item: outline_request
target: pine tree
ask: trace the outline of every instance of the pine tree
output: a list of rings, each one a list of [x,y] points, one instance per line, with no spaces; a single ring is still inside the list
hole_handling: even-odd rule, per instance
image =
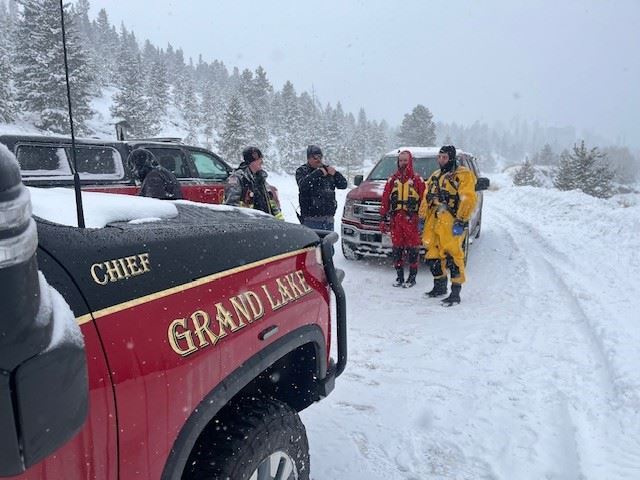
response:
[[[412,146],[434,146],[436,141],[435,126],[433,122],[433,116],[427,107],[421,105],[417,105],[410,114],[405,114],[399,133],[399,139],[403,145]]]
[[[165,119],[167,114],[167,107],[169,96],[169,86],[167,80],[166,68],[162,60],[159,58],[150,66],[150,70],[146,71],[145,75],[146,79],[145,86],[145,96],[148,100],[148,122],[153,132],[157,132]]]
[[[524,163],[518,170],[514,176],[513,181],[515,186],[532,186],[539,187],[540,183],[536,177],[536,173],[535,169],[527,157]]]
[[[37,115],[36,126],[43,129],[58,133],[69,133],[68,113],[59,5],[49,0],[22,0],[23,7],[17,31],[17,62],[19,66],[16,76],[16,85],[21,106],[24,111],[32,112]],[[92,113],[89,104],[93,78],[86,53],[79,39],[72,15],[65,11],[67,49],[75,128],[79,133],[87,133],[85,122]]]
[[[150,117],[150,110],[149,101],[145,94],[144,82],[142,72],[140,56],[138,55],[134,58],[127,58],[126,63],[123,67],[123,79],[120,90],[114,97],[110,112],[116,121],[126,120],[130,126],[131,132],[134,136],[139,138],[153,135],[157,133],[158,127],[157,120]],[[120,58],[124,59],[128,56],[123,53]]]
[[[567,190],[580,189],[585,193],[592,196],[602,198],[608,198],[613,194],[612,187],[612,181],[613,173],[603,161],[606,156],[599,151],[598,146],[588,150],[585,146],[584,141],[580,141],[582,143],[574,145],[572,152],[563,152],[557,174],[554,180],[554,186],[560,190]]]
[[[13,55],[13,50],[10,45],[11,19],[3,1],[0,1],[0,122],[11,122],[15,117],[15,106],[13,100],[13,91],[12,87],[13,71],[12,59]]]
[[[269,144],[269,128],[270,120],[269,116],[270,106],[270,99],[273,89],[268,79],[265,71],[260,65],[255,71],[247,92],[247,100],[251,113],[250,118],[252,142],[266,149]]]
[[[96,67],[96,73],[97,83],[101,86],[105,86],[115,82],[117,74],[117,60],[119,40],[118,35],[114,28],[110,23],[105,9],[101,9],[98,14],[97,19],[93,22],[93,26],[95,41],[94,46],[95,50],[95,54],[94,58]]]
[[[278,137],[276,143],[279,153],[282,170],[288,173],[293,173],[298,166],[302,163],[304,155],[302,154],[303,148],[301,136],[302,128],[302,119],[298,103],[298,98],[292,83],[288,80],[283,87],[280,100],[282,109],[278,127],[277,126]]]
[[[543,147],[538,154],[537,158],[540,165],[553,165],[557,164],[557,159],[550,145],[547,142]]]
[[[218,148],[220,153],[227,162],[234,164],[241,156],[241,152],[247,145],[247,141],[249,133],[249,127],[247,119],[240,100],[237,96],[232,96],[224,115],[223,125],[218,144]]]

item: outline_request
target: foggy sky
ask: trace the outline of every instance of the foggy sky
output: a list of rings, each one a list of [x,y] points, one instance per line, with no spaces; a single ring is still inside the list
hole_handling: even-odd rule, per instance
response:
[[[612,141],[640,147],[640,0],[483,0],[405,0],[399,1],[359,0],[290,1],[190,0],[91,0],[93,19],[101,7],[106,9],[111,22],[119,28],[120,21],[135,32],[140,43],[147,38],[164,49],[168,43],[184,49],[185,59],[202,54],[205,61],[222,60],[230,70],[234,67],[254,69],[262,64],[276,89],[290,79],[298,91],[313,89],[323,103],[341,101],[346,111],[356,112],[362,105],[371,119],[385,119],[394,126],[419,102],[431,109],[436,120],[469,124],[476,120],[507,123],[515,117],[552,126],[573,126],[606,136]]]

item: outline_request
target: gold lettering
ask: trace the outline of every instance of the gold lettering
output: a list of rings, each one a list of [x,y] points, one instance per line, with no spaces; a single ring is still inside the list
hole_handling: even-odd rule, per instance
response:
[[[210,318],[208,314],[202,310],[198,310],[190,316],[192,322],[194,326],[194,332],[197,336],[199,340],[199,348],[210,344],[204,337],[203,332],[206,333],[212,345],[216,344],[218,340],[218,336],[213,333],[209,327],[210,325]],[[201,323],[199,322],[198,318],[202,318],[203,322]]]
[[[120,266],[117,260],[111,260],[104,263],[104,267],[105,266],[111,282],[116,282],[125,278],[120,270]]]
[[[219,328],[219,332],[218,337],[222,338],[228,334],[225,330],[225,327],[229,328],[233,332],[237,331],[240,327],[236,326],[233,320],[231,313],[220,303],[216,303],[216,311],[217,309],[216,317],[218,322]]]
[[[262,302],[260,298],[257,294],[252,291],[247,291],[244,295],[251,309],[253,316],[253,321],[258,320],[264,316],[264,307]]]
[[[143,273],[138,267],[137,262],[137,257],[135,256],[129,256],[125,258],[128,269],[130,271],[131,275],[131,276],[135,276],[139,275]]]
[[[122,258],[117,259],[117,260],[121,267],[124,274],[125,278],[130,278],[131,275],[130,275],[124,260],[123,258]]]
[[[177,319],[171,322],[168,329],[168,340],[173,350],[181,356],[186,356],[198,350],[196,346],[195,346],[191,335],[191,331],[187,329],[187,321],[185,317],[180,319]],[[178,340],[186,340],[188,348],[183,350],[178,344]],[[185,330],[181,332],[176,331],[180,327]]]
[[[237,317],[239,321],[239,326],[245,326],[244,320],[251,324],[253,320],[250,313],[249,308],[246,304],[243,294],[237,295],[239,296],[234,296],[229,299],[234,308]]]
[[[289,303],[290,302],[295,300],[295,299],[291,294],[285,284],[283,283],[282,278],[278,278],[277,277],[276,282],[278,286],[278,290],[281,296],[282,300],[283,306]]]
[[[144,254],[139,254],[138,257],[142,266],[143,272],[149,272],[151,268],[150,267],[149,253],[142,253]]]
[[[91,267],[91,275],[96,283],[97,283],[101,285],[105,285],[109,282],[108,281],[107,275],[102,272],[104,276],[102,280],[99,279],[96,270],[99,269],[102,271],[104,265],[100,264],[93,264]]]
[[[262,285],[261,287],[265,293],[269,301],[272,308],[272,310],[276,310],[282,307],[283,305],[282,303],[278,301],[274,302],[274,301],[266,285]]]
[[[301,297],[305,294],[297,285],[296,286],[294,273],[291,273],[286,275],[286,279],[292,291],[295,298],[296,299],[297,299]]]
[[[309,293],[313,290],[312,289],[307,283],[302,270],[298,270],[295,272],[298,279],[299,281],[305,294]]]

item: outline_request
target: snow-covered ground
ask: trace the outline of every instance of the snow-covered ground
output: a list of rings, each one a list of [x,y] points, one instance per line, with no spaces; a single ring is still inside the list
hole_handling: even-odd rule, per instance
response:
[[[468,268],[468,282],[462,290],[462,305],[447,309],[422,294],[431,284],[430,275],[422,269],[416,289],[392,289],[394,274],[388,262],[377,260],[348,262],[336,248],[336,265],[346,271],[349,318],[349,362],[332,395],[303,412],[311,449],[311,475],[314,480],[469,479],[640,479],[640,195],[625,195],[602,201],[577,192],[559,192],[551,189],[511,186],[507,176],[491,177],[495,188],[485,194],[482,236],[473,243]],[[290,178],[272,175],[269,180],[279,187],[286,219],[295,220],[292,204],[297,204],[296,187]],[[340,192],[340,214],[345,194]]]

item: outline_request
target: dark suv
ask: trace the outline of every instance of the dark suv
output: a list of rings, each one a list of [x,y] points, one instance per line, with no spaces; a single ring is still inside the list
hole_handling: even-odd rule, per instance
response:
[[[132,150],[143,147],[153,152],[160,164],[174,173],[180,182],[184,199],[206,203],[222,203],[224,199],[224,183],[232,171],[231,167],[216,154],[203,148],[186,145],[176,139],[160,139],[116,141],[89,139],[76,139],[76,157],[83,190],[136,195],[140,189],[131,175],[127,159]],[[6,145],[16,156],[19,162],[24,183],[29,186],[56,187],[71,187],[73,183],[73,165],[71,151],[71,139],[67,137],[59,137],[16,135],[0,135],[0,142]]]

